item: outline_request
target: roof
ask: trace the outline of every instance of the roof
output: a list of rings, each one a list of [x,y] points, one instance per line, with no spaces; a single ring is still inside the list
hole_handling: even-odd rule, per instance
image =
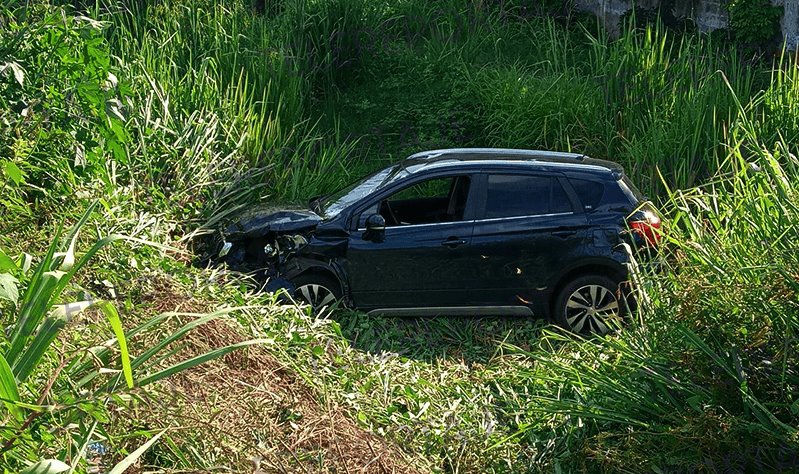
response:
[[[459,167],[463,165],[500,167],[507,166],[529,165],[544,168],[562,168],[607,171],[616,174],[623,174],[623,168],[618,164],[613,162],[591,158],[583,154],[536,150],[489,148],[455,148],[420,152],[410,156],[401,163],[402,167],[411,172],[433,167],[448,166]]]

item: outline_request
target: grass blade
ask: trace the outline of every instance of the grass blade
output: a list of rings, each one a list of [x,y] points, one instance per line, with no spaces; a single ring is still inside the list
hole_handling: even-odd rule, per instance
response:
[[[164,434],[166,430],[164,430],[154,436],[144,444],[126,457],[112,469],[110,470],[108,474],[123,474],[126,470],[129,467],[140,457]]]
[[[50,316],[45,319],[31,344],[27,349],[19,358],[13,367],[13,371],[19,381],[24,382],[37,366],[42,358],[49,348],[52,342],[66,325],[66,319],[58,316]]]
[[[233,351],[247,346],[269,342],[269,339],[255,339],[234,344],[213,350],[182,362],[148,376],[138,381],[137,386],[143,386],[155,382],[174,374],[194,367],[203,363],[225,355]]]
[[[117,338],[120,349],[120,355],[123,372],[128,388],[134,388],[131,363],[126,339],[119,315],[115,307],[110,302],[104,301],[98,304],[98,306],[108,318],[114,333]]]
[[[13,260],[0,248],[0,271],[5,271],[14,270],[18,267]]]
[[[0,397],[2,397],[6,406],[15,418],[21,423],[24,419],[24,413],[22,409],[13,402],[19,402],[20,398],[15,378],[11,369],[4,357],[0,354]]]
[[[219,317],[242,308],[230,308],[211,313],[207,315],[201,315],[184,313],[166,313],[175,316],[201,316],[196,319],[186,324],[159,342],[135,359],[131,365],[135,368],[141,366],[164,348],[175,341],[180,339],[191,330]]]
[[[38,462],[21,471],[21,474],[57,474],[68,471],[71,467],[59,460],[53,459],[46,459]]]
[[[44,267],[49,265],[49,259],[45,258],[40,264],[28,288],[24,293],[22,306],[12,335],[10,347],[6,354],[7,361],[11,366],[16,365],[17,358],[23,350],[28,340],[33,334],[50,305],[50,301],[54,294],[59,281],[63,276],[62,272],[41,271]],[[51,250],[55,249],[51,245]]]
[[[6,273],[0,273],[0,299],[9,301],[16,306],[19,297],[18,290],[18,280],[13,275]]]

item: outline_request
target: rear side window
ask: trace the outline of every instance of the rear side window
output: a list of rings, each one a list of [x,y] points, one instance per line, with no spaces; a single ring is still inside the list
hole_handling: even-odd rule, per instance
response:
[[[484,218],[498,218],[537,215],[572,211],[571,205],[565,192],[557,179],[551,177],[516,175],[493,174],[488,176],[488,185]]]
[[[596,208],[600,203],[605,192],[605,187],[603,183],[589,180],[570,178],[569,181],[577,195],[585,210],[591,210]]]

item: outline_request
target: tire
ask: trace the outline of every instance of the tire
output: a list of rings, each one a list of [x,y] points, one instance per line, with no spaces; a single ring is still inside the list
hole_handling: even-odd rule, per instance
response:
[[[620,328],[623,322],[627,305],[627,299],[621,289],[618,281],[603,275],[586,275],[577,278],[566,284],[558,294],[553,306],[553,312],[556,322],[565,329],[578,334],[605,334],[613,330]]]
[[[295,288],[293,295],[295,299],[311,306],[313,315],[318,315],[327,308],[331,307],[341,300],[342,295],[341,286],[337,280],[331,276],[317,273],[302,274],[293,281]]]

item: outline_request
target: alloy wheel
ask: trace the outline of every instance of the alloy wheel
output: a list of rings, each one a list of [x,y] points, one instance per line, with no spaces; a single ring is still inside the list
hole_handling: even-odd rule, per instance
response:
[[[588,284],[577,289],[567,298],[564,316],[570,328],[575,332],[592,332],[600,334],[606,333],[611,329],[619,326],[621,322],[619,302],[614,292],[603,286],[594,284]]]
[[[336,296],[332,291],[323,285],[313,283],[309,283],[297,287],[295,295],[310,305],[315,312],[317,312],[325,307],[330,306],[336,301]]]

